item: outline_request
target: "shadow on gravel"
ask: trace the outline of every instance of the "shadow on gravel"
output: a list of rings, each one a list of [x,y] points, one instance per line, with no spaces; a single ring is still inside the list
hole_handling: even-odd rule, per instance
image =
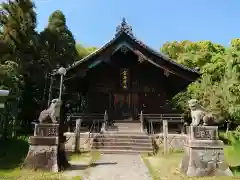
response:
[[[95,163],[88,165],[82,165],[72,164],[71,167],[70,167],[65,170],[69,170],[67,171],[72,170],[84,170],[90,167],[94,167],[104,165],[115,165],[118,163],[114,162],[110,163],[112,162],[109,163],[107,162],[105,163]]]
[[[102,165],[117,165],[117,162],[109,162],[111,163],[105,162],[107,163],[94,163],[89,166],[94,167]]]

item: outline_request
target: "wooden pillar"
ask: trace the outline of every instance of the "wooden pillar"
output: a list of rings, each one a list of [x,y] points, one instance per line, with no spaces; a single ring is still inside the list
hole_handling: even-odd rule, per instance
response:
[[[167,155],[168,153],[168,124],[167,120],[163,120],[163,133],[164,147],[164,155]]]
[[[68,132],[71,132],[72,129],[71,124],[72,126],[71,115],[68,115],[66,119],[67,120]]]
[[[37,123],[35,123],[34,126],[34,136],[37,136],[37,131],[36,133],[37,127]]]
[[[143,123],[144,119],[143,115],[143,111],[142,110],[140,116],[141,128],[141,132],[144,132],[144,127]]]
[[[75,140],[75,152],[79,152],[80,150],[80,132],[81,124],[82,120],[81,119],[77,119],[76,121],[76,125]]]
[[[108,122],[108,117],[107,110],[105,110],[104,116],[104,120],[100,131],[103,132],[105,132],[107,130]]]
[[[108,114],[106,109],[104,115],[105,131],[106,131],[108,127]]]
[[[53,78],[51,74],[50,79],[50,84],[48,94],[48,107],[50,105],[52,96],[52,92]]]

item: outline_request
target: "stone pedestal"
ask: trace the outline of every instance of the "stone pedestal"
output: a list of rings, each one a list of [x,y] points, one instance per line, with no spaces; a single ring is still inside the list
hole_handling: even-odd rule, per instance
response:
[[[185,151],[184,156],[180,165],[181,171],[188,176],[234,176],[224,160],[224,146],[223,142],[218,139],[218,126],[190,126],[188,130],[188,137],[185,144]]]
[[[59,125],[57,124],[36,124],[35,127],[34,136],[29,137],[29,150],[27,156],[23,165],[25,167],[42,170],[46,171],[57,172],[59,171],[58,164],[58,145],[59,147],[58,131]]]

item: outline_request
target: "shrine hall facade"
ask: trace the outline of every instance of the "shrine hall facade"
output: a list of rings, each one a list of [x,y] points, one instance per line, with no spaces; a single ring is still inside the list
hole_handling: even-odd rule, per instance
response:
[[[73,112],[104,113],[105,110],[115,118],[136,118],[141,111],[152,114],[171,113],[173,108],[168,103],[176,94],[183,90],[191,83],[197,79],[200,75],[197,70],[189,68],[177,63],[165,55],[152,49],[135,37],[132,32],[132,28],[126,22],[124,18],[122,22],[117,28],[115,37],[102,47],[68,67],[66,76],[64,78],[64,97],[73,108]]]

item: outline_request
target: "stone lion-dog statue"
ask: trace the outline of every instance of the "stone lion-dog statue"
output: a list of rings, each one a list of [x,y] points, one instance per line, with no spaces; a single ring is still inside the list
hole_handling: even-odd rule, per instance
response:
[[[198,100],[194,99],[192,99],[188,101],[188,104],[191,111],[191,115],[192,121],[191,126],[200,126],[200,125],[204,126],[213,125],[215,122],[215,118],[212,113],[207,112],[206,109],[199,104]]]
[[[57,119],[60,115],[61,100],[57,99],[53,99],[51,102],[51,103],[48,109],[43,110],[40,114],[38,119],[39,123],[47,123],[51,122],[53,123],[57,123]]]

